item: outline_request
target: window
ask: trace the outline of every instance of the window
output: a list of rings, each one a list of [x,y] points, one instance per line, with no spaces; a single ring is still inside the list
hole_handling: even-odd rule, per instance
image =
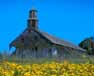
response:
[[[36,46],[35,48],[36,52],[38,49]]]
[[[32,20],[32,26],[35,27],[36,27],[36,21],[34,20]]]
[[[52,50],[52,55],[55,56],[57,55],[57,50],[54,46],[51,50]]]

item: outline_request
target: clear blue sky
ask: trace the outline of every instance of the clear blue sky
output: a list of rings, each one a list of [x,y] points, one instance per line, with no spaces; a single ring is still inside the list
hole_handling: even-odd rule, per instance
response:
[[[35,4],[34,4],[37,10],[38,10],[39,26],[40,29],[58,37],[74,43],[77,44],[85,38],[92,36],[94,36],[94,0],[35,0]],[[4,50],[8,50],[9,43],[17,37],[27,26],[28,12],[31,8],[32,4],[31,0],[0,0],[0,51]]]

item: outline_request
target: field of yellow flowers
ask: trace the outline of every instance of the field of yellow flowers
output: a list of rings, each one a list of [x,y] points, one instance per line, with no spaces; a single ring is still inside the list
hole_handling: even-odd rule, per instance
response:
[[[4,62],[0,63],[0,76],[94,76],[94,64],[90,64],[88,63],[84,64],[80,63],[82,64],[76,64],[70,63],[67,61],[66,61],[62,63],[53,62],[51,63],[35,64],[25,64],[25,65],[14,63],[10,62],[12,63],[8,62]]]

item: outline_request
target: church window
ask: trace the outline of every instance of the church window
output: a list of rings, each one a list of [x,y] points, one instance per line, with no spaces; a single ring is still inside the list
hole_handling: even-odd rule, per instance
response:
[[[55,56],[57,55],[57,50],[54,46],[51,50],[52,51],[52,55]]]
[[[38,49],[36,46],[35,48],[36,52]]]
[[[36,25],[36,21],[34,20],[32,20],[32,26],[35,27]]]

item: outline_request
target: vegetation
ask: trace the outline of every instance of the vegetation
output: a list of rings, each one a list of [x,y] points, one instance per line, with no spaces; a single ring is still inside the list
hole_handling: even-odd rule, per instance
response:
[[[51,58],[53,57],[43,58],[19,58],[15,56],[9,56],[9,55],[4,53],[2,54],[0,59],[1,59],[2,62],[5,61],[19,63],[24,64],[28,64],[33,63],[31,64],[35,63],[39,63],[39,64],[43,63],[47,62],[45,63],[50,63],[54,61],[59,62],[64,62],[62,61],[67,60],[72,63],[78,63],[76,64],[81,63],[85,63],[89,62],[90,63],[94,63],[94,56],[88,55],[84,53],[79,53],[78,51],[79,54],[71,52],[74,54],[69,53],[71,54],[67,54],[66,52],[66,56],[60,58],[56,57]],[[70,55],[70,56],[69,57],[69,55]]]
[[[25,65],[14,63],[6,62],[0,63],[0,76],[94,76],[94,64],[90,64],[88,63],[84,64],[80,63],[82,64],[76,64],[70,63],[67,61],[62,62],[64,63],[59,63],[55,62],[49,63],[35,64],[25,64]]]
[[[91,38],[88,38],[82,41],[82,42],[78,45],[84,49],[86,49],[87,53],[90,55],[94,55],[94,37],[89,37]]]
[[[82,54],[81,57],[72,57],[63,59],[61,58],[62,59],[54,58],[44,58],[38,59],[40,58],[25,59],[26,58],[21,59],[11,56],[9,56],[5,54],[5,57],[4,54],[1,55],[4,55],[0,57],[2,57],[2,62],[0,62],[0,76],[94,76],[94,59],[93,61],[94,57],[93,56],[85,55],[87,54]]]

